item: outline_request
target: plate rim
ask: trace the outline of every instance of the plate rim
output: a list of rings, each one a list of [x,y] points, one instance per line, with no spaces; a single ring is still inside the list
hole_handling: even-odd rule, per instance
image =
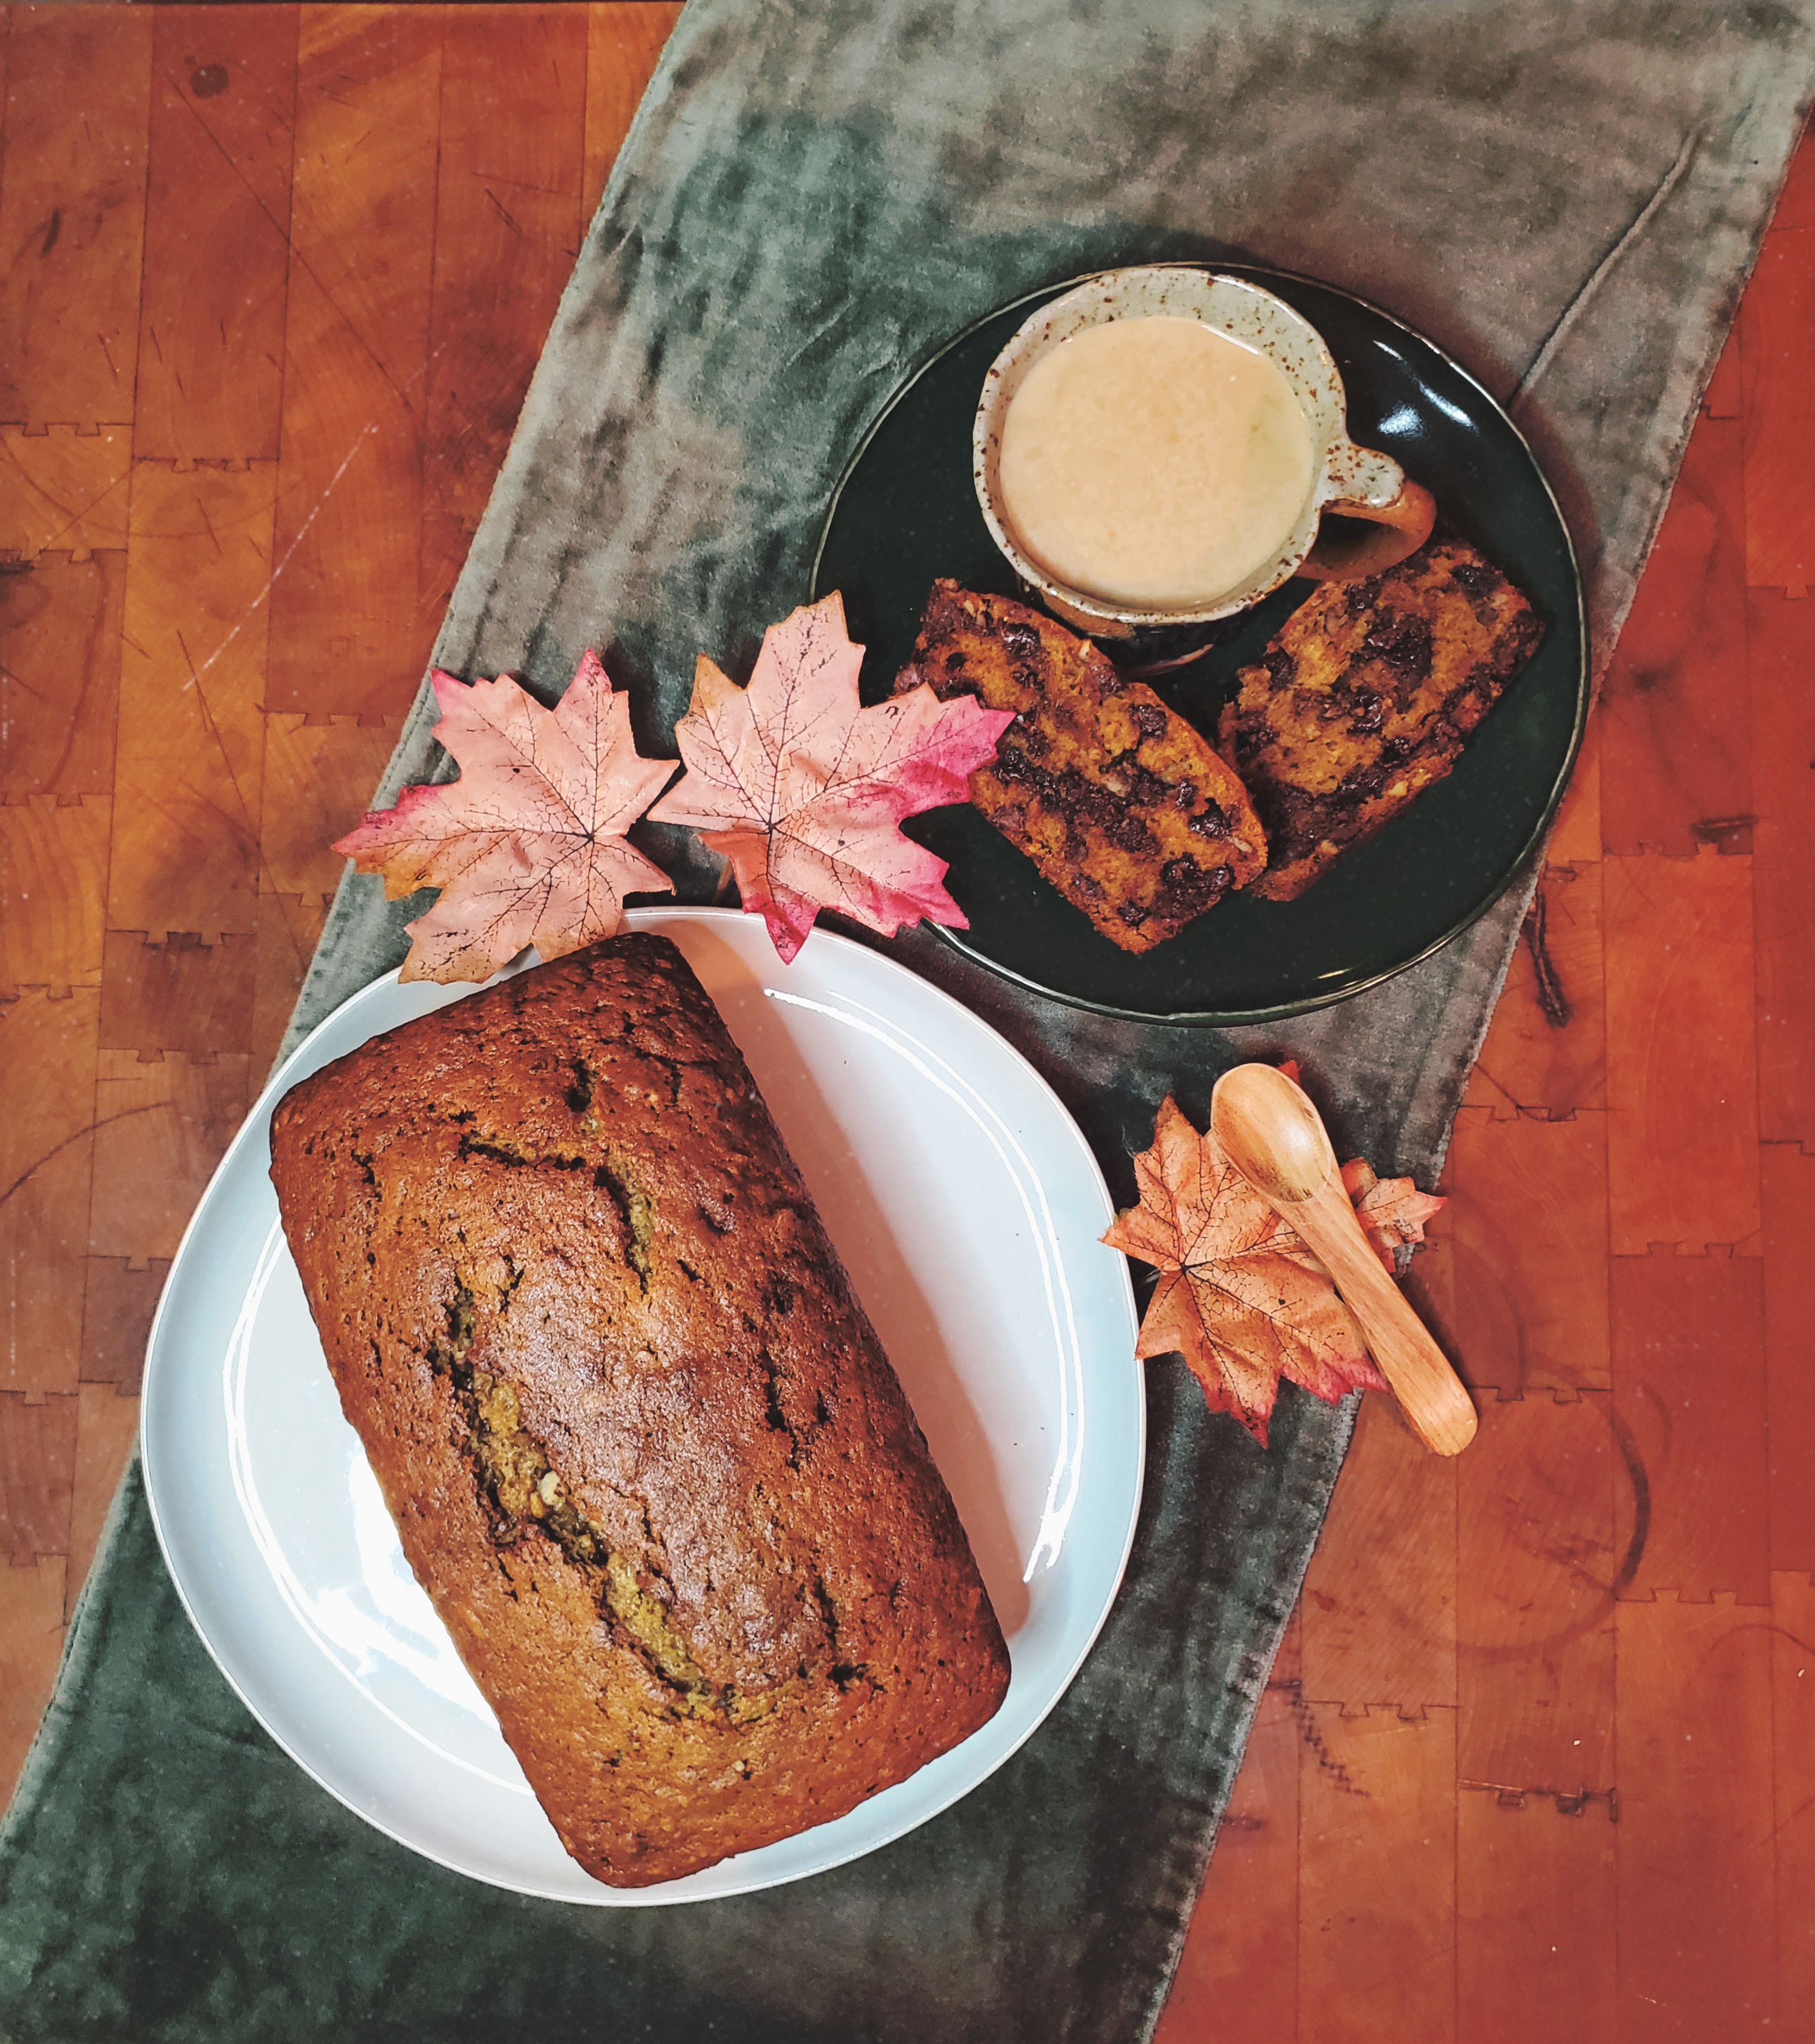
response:
[[[1592,663],[1586,594],[1575,537],[1548,474],[1525,433],[1490,390],[1444,348],[1409,322],[1360,294],[1307,274],[1272,265],[1182,259],[1168,267],[1201,268],[1213,274],[1302,284],[1347,301],[1428,348],[1475,390],[1511,432],[1540,485],[1561,535],[1573,594],[1579,654],[1575,710],[1569,743],[1542,809],[1502,880],[1432,940],[1399,962],[1291,1001],[1244,1009],[1156,1010],[1096,1000],[1047,984],[998,961],[965,939],[964,931],[934,924],[936,936],[961,955],[1010,984],[1079,1010],[1129,1021],[1192,1028],[1232,1028],[1270,1023],[1316,1012],[1377,987],[1421,964],[1470,930],[1521,880],[1551,828],[1581,751],[1591,703]],[[809,597],[818,596],[823,558],[846,488],[871,444],[907,392],[952,351],[1004,314],[1039,304],[1082,284],[1141,263],[1106,265],[1032,290],[995,305],[938,344],[899,380],[865,427],[833,487],[815,545],[809,578]]]
[[[579,1871],[596,1892],[582,1895],[530,1886],[462,1864],[409,1837],[357,1804],[299,1754],[256,1707],[200,1616],[175,1562],[159,1503],[152,1437],[153,1388],[175,1365],[160,1368],[160,1335],[177,1291],[174,1281],[231,1164],[291,1080],[294,1066],[322,1032],[354,1006],[400,982],[394,967],[356,989],[321,1019],[275,1066],[228,1143],[182,1233],[148,1332],[137,1439],[142,1485],[165,1571],[194,1633],[248,1715],[290,1762],[350,1813],[399,1846],[452,1873],[506,1892],[579,1908],[658,1908],[724,1901],[817,1877],[902,1842],[985,1785],[1033,1737],[1071,1689],[1117,1603],[1139,1529],[1145,1490],[1149,1426],[1144,1374],[1132,1350],[1140,1320],[1128,1260],[1121,1257],[1117,1300],[1128,1324],[1130,1366],[1135,1373],[1132,1486],[1126,1527],[1098,1612],[1073,1657],[1031,1721],[989,1765],[902,1829],[871,1843],[858,1843],[813,1865],[770,1878],[755,1877],[709,1895],[673,1894],[675,1881],[620,1889]],[[1037,1066],[986,1018],[896,957],[821,926],[812,936],[906,975],[917,988],[989,1037],[1010,1056],[1056,1112],[1102,1193],[1109,1216],[1117,1211],[1101,1163],[1070,1109]],[[727,906],[676,902],[628,906],[620,932],[636,930],[642,916],[745,925],[756,920],[752,912]],[[536,955],[530,950],[467,990],[473,994],[529,968]]]

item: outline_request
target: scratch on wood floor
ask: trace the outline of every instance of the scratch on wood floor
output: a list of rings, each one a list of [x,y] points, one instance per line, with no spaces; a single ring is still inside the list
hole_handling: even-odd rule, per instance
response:
[[[1521,929],[1533,963],[1537,1003],[1546,1022],[1555,1028],[1566,1028],[1572,1018],[1573,1009],[1547,945],[1548,905],[1544,887],[1540,884],[1532,899]]]
[[[1610,1823],[1620,1821],[1617,1785],[1599,1791],[1584,1787],[1573,1791],[1536,1785],[1514,1785],[1463,1779],[1457,1785],[1461,1790],[1494,1793],[1502,1808],[1521,1809],[1527,1797],[1548,1798],[1553,1801],[1558,1814],[1567,1816],[1582,1815],[1593,1804],[1604,1804]]]

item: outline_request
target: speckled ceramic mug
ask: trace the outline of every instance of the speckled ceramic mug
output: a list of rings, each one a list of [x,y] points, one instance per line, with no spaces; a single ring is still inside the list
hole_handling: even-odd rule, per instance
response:
[[[1090,634],[1113,642],[1118,661],[1147,649],[1163,655],[1152,666],[1175,666],[1179,627],[1209,624],[1247,609],[1293,575],[1344,581],[1373,574],[1410,554],[1429,537],[1435,513],[1432,497],[1386,455],[1358,446],[1348,437],[1344,390],[1335,362],[1317,330],[1282,300],[1251,282],[1193,264],[1130,267],[1097,275],[1039,309],[1021,325],[987,371],[973,431],[974,478],[983,515],[994,540],[1021,578],[1056,616]],[[1003,425],[1009,405],[1034,363],[1076,334],[1120,317],[1191,318],[1265,355],[1285,377],[1305,416],[1311,436],[1313,483],[1294,525],[1267,559],[1237,586],[1163,608],[1129,604],[1067,586],[1023,550],[1004,512],[998,472]],[[1321,531],[1325,513],[1368,523],[1374,530]]]

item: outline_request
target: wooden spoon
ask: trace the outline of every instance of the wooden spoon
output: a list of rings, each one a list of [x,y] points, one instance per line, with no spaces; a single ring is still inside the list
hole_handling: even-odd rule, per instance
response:
[[[1419,1436],[1436,1453],[1455,1455],[1472,1439],[1479,1421],[1467,1392],[1371,1246],[1341,1179],[1335,1153],[1315,1105],[1293,1080],[1271,1066],[1256,1062],[1232,1068],[1214,1085],[1211,1111],[1212,1131],[1237,1171],[1275,1208],[1325,1266],[1360,1327],[1367,1345]]]

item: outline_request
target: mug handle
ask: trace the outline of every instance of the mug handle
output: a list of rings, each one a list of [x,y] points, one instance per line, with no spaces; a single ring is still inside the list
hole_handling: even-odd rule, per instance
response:
[[[1307,578],[1342,582],[1361,579],[1394,565],[1425,544],[1434,524],[1435,504],[1429,491],[1408,478],[1390,456],[1345,442],[1332,451],[1326,475],[1332,491],[1320,509],[1352,520],[1365,521],[1379,528],[1372,532],[1335,533],[1323,528],[1295,573]]]

